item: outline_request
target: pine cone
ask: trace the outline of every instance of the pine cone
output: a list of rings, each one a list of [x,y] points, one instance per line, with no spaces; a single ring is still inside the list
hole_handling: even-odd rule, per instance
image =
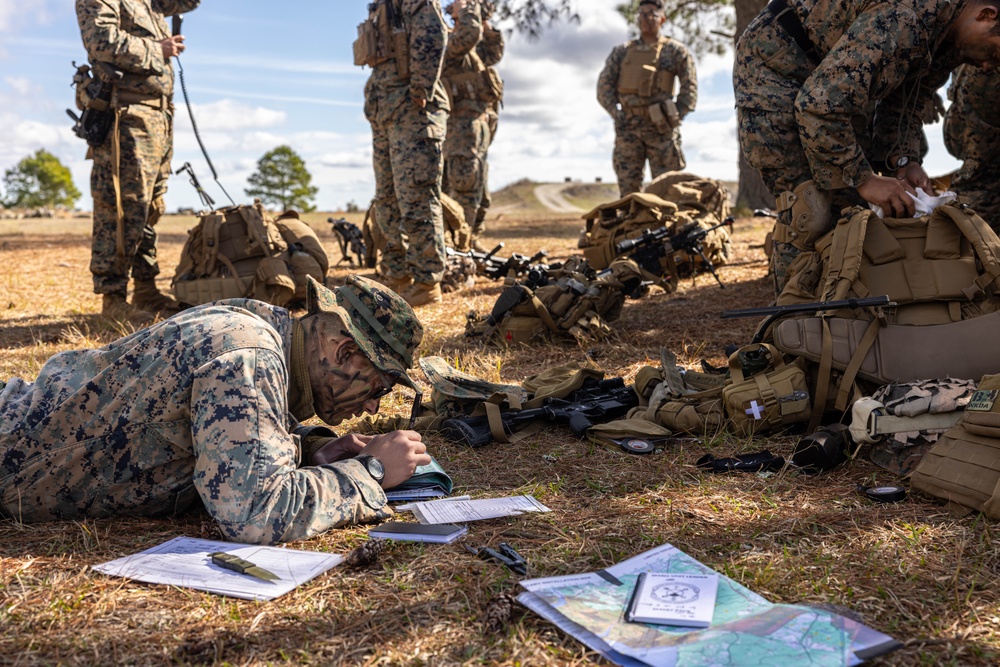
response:
[[[386,540],[377,538],[368,540],[361,545],[350,552],[345,559],[345,564],[351,567],[365,567],[377,563],[380,557],[385,551],[387,547]]]
[[[498,593],[488,601],[483,614],[483,624],[484,632],[490,634],[497,634],[505,630],[510,623],[513,617],[515,598],[508,593]]]

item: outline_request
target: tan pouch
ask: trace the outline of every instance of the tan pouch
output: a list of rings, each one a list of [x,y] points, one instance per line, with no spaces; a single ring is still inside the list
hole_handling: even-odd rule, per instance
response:
[[[662,102],[663,112],[668,123],[671,129],[679,126],[681,122],[679,111],[675,102],[673,99],[669,99]]]
[[[648,106],[648,111],[651,121],[660,134],[666,134],[672,130],[673,126],[665,114],[663,108],[659,102]]]
[[[262,258],[258,264],[254,278],[252,292],[255,298],[279,306],[284,306],[294,297],[296,286],[287,266],[281,258]]]
[[[592,426],[587,432],[588,437],[604,444],[617,444],[613,441],[630,438],[649,439],[657,439],[669,437],[673,434],[669,429],[653,422],[640,418],[626,418]]]
[[[509,346],[524,344],[533,344],[547,337],[549,330],[541,318],[535,316],[519,315],[506,318],[498,328],[497,335],[501,342]]]
[[[732,383],[722,389],[724,407],[729,419],[736,429],[747,435],[771,431],[792,424],[808,422],[812,412],[811,402],[804,370],[798,365],[786,365],[781,355],[775,347],[767,344],[754,344],[742,348],[730,356],[729,364]],[[740,355],[748,352],[764,354],[769,357],[769,368],[745,378],[740,362]]]
[[[657,423],[669,429],[694,435],[718,433],[723,428],[725,420],[720,391],[713,390],[687,396],[682,399],[668,400],[658,407],[652,415],[647,411],[647,420],[651,417]]]
[[[364,66],[375,67],[377,56],[377,33],[375,25],[373,21],[369,20],[358,25],[358,37],[353,44],[354,64],[357,66]]]

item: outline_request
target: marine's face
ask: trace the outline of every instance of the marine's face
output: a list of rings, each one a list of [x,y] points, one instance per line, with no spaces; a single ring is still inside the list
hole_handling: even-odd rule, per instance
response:
[[[640,6],[637,16],[637,21],[640,33],[642,37],[647,38],[656,37],[665,21],[665,16],[663,11],[649,4]]]
[[[996,34],[998,23],[998,9],[991,5],[981,5],[975,8],[969,8],[976,13],[971,20],[962,23],[957,28],[958,32],[955,42],[963,61],[988,71],[1000,68],[1000,34]]]

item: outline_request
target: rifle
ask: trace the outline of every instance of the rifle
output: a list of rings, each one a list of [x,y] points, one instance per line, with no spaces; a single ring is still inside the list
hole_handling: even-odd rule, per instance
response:
[[[638,398],[632,386],[626,386],[621,377],[602,380],[588,378],[580,389],[573,392],[565,399],[550,398],[545,400],[543,406],[537,408],[500,413],[499,418],[505,433],[509,435],[537,419],[544,419],[550,422],[568,424],[574,435],[582,438],[593,424],[609,421],[619,418],[638,405]],[[449,439],[475,447],[488,444],[493,438],[488,416],[447,419],[442,424],[442,434]]]
[[[778,306],[773,306],[723,311],[720,317],[727,319],[753,317],[765,317],[764,321],[759,325],[750,343],[757,343],[761,342],[766,332],[776,320],[789,315],[800,313],[814,313],[831,310],[865,308],[892,307],[898,304],[891,301],[889,295],[873,296],[874,297],[856,298],[823,302],[816,302]]]
[[[700,257],[705,267],[717,281],[720,287],[725,288],[713,264],[704,253],[703,242],[708,233],[727,225],[732,229],[734,218],[730,215],[722,222],[709,228],[703,228],[699,225],[693,224],[672,235],[668,226],[653,230],[646,229],[640,237],[625,240],[618,243],[615,248],[616,254],[621,255],[628,253],[628,258],[633,260],[649,273],[660,274],[660,258],[681,251]]]
[[[65,112],[74,122],[72,130],[76,136],[86,141],[89,146],[96,148],[103,145],[115,121],[115,110],[111,108],[112,91],[114,84],[123,79],[124,73],[102,63],[98,63],[93,70],[96,75],[87,87],[86,94],[92,101],[79,116],[69,108]],[[74,80],[78,85],[82,85],[88,70],[86,65],[78,68],[78,73]],[[97,67],[101,67],[99,73]]]
[[[215,208],[215,203],[213,199],[202,187],[196,175],[190,162],[186,162],[174,172],[178,175],[185,171],[189,176],[189,182],[196,190],[200,198],[202,203],[207,209],[211,210]]]
[[[359,267],[364,266],[364,259],[366,252],[363,233],[359,227],[343,218],[337,219],[329,217],[327,221],[333,225],[333,231],[336,233],[342,256],[335,266],[346,260],[354,267],[354,258],[350,257],[352,252],[355,256]]]
[[[446,254],[449,256],[466,257],[471,259],[476,263],[479,274],[494,280],[506,279],[513,272],[514,278],[527,276],[531,271],[544,272],[559,266],[538,263],[548,255],[547,250],[541,250],[530,257],[519,253],[513,253],[508,257],[500,257],[495,255],[506,245],[501,242],[488,252],[484,253],[477,250],[459,251],[446,246]]]

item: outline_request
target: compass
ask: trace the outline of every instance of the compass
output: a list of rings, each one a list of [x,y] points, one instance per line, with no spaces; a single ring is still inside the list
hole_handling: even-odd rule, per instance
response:
[[[666,603],[673,604],[685,604],[694,602],[699,599],[700,591],[698,587],[692,585],[680,583],[664,583],[654,587],[650,594],[655,600]]]

